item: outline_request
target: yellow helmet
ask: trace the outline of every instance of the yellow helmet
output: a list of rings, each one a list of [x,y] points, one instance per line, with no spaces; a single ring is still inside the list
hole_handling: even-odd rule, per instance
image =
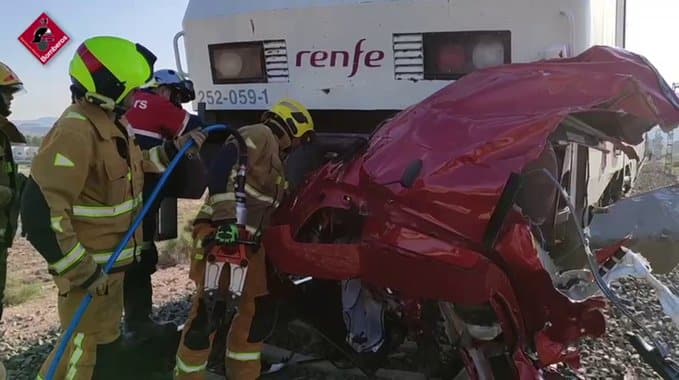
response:
[[[15,72],[12,71],[10,67],[0,61],[0,90],[4,91],[6,95],[0,95],[0,115],[7,117],[11,114],[10,108],[11,100],[14,94],[26,92],[22,82]]]
[[[277,116],[288,134],[292,137],[303,138],[308,134],[314,132],[314,124],[311,115],[305,106],[295,100],[288,98],[284,98],[279,101],[266,112],[264,114],[264,118],[270,117],[273,115]]]
[[[88,100],[96,103],[103,108],[111,110],[120,105],[129,93],[143,85],[152,78],[153,66],[156,60],[156,56],[143,46],[122,38],[109,36],[98,36],[87,39],[79,46],[70,63],[69,72],[73,84],[73,88]]]
[[[0,87],[5,88],[9,88],[12,92],[16,92],[24,90],[23,83],[15,72],[11,70],[11,68],[4,63],[0,62]]]

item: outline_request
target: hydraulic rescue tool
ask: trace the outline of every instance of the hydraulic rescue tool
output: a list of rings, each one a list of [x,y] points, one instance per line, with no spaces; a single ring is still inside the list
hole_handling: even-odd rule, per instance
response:
[[[178,164],[195,142],[191,140],[182,147],[170,163],[153,190],[148,200],[144,205],[142,209],[123,239],[119,244],[115,251],[111,256],[103,269],[104,273],[108,274],[121,253],[133,236],[136,230],[140,227],[141,223]],[[87,294],[76,313],[72,321],[66,330],[60,342],[53,361],[50,366],[45,380],[53,380],[58,366],[64,355],[66,348],[92,300],[92,296]],[[245,185],[245,170],[247,163],[247,149],[239,149],[239,178],[236,182],[237,216],[237,223],[244,223],[238,225],[244,229],[246,217],[245,199],[243,190]],[[221,124],[216,124],[204,128],[203,131],[207,134],[220,131],[226,132],[235,137],[240,147],[245,147],[245,143],[242,137],[234,128]]]
[[[214,331],[224,319],[227,311],[231,314],[235,310],[235,306],[243,291],[248,269],[248,252],[251,247],[257,247],[260,243],[246,229],[247,213],[245,188],[247,163],[247,146],[241,135],[233,134],[238,144],[238,158],[234,187],[236,210],[236,225],[230,224],[220,226],[215,234],[204,239],[204,248],[206,260],[204,283],[204,301],[208,313],[209,331]],[[220,291],[220,279],[226,264],[229,268],[229,281],[228,296]]]

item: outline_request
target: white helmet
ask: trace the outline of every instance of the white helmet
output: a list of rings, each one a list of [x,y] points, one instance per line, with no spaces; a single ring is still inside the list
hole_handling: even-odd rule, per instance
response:
[[[183,103],[191,101],[195,99],[195,93],[192,81],[185,78],[176,71],[169,69],[156,70],[151,79],[143,88],[156,88],[162,86],[169,86],[173,91],[173,102],[178,103]]]

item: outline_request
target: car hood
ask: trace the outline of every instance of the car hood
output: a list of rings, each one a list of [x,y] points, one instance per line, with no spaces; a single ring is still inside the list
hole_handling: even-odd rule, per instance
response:
[[[400,204],[414,214],[474,241],[481,242],[489,220],[511,173],[519,173],[525,165],[538,157],[543,150],[550,135],[568,115],[579,115],[594,127],[623,143],[637,144],[643,141],[643,134],[657,124],[667,131],[679,124],[679,99],[653,66],[643,57],[621,49],[596,46],[573,58],[501,66],[474,72],[451,84],[417,104],[401,112],[374,133],[365,151],[346,166],[342,176],[333,180],[354,186],[361,192],[373,194],[372,199],[388,198]],[[422,170],[411,188],[404,188],[397,183],[405,169],[417,158],[422,159]]]

